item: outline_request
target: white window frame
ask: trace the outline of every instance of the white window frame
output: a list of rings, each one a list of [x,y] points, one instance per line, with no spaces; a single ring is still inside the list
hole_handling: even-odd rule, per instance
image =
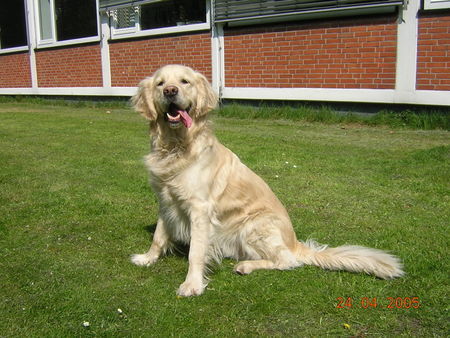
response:
[[[48,39],[42,39],[41,36],[40,21],[41,19],[39,11],[39,0],[34,0],[35,16],[35,28],[37,39],[37,48],[44,48],[64,46],[94,42],[100,41],[100,25],[99,6],[99,2],[100,1],[96,0],[96,12],[97,34],[96,36],[59,41],[56,40],[56,29],[55,12],[55,8],[54,4],[55,0],[50,0],[51,16],[52,38]]]
[[[423,7],[424,5],[424,10],[446,9],[450,9],[450,0],[424,0]]]
[[[191,24],[176,26],[165,27],[152,29],[141,30],[140,21],[140,16],[138,16],[136,23],[134,27],[120,28],[115,28],[114,19],[111,20],[111,37],[113,40],[118,39],[122,39],[129,38],[171,34],[190,32],[205,30],[209,30],[211,27],[211,5],[209,0],[204,0],[206,3],[206,22],[202,23],[195,24]],[[106,12],[111,16],[111,10]]]
[[[29,47],[27,45],[25,46],[14,47],[8,48],[4,48],[2,49],[0,45],[0,54],[14,53],[17,52],[28,51]]]

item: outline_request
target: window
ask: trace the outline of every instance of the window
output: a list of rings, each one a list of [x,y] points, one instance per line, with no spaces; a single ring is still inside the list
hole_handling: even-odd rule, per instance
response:
[[[0,5],[0,50],[27,46],[27,35],[24,0],[10,0],[8,1],[3,1]]]
[[[201,1],[183,0],[171,0],[152,4],[142,5],[141,10],[141,29],[152,29],[166,27],[186,25],[206,22],[206,3]]]
[[[95,0],[55,0],[56,22],[57,41],[61,41],[86,37],[94,36],[98,35],[97,28],[97,8]]]
[[[156,0],[138,1],[100,0],[100,5],[101,9],[106,10],[110,16],[111,20],[112,34],[112,38],[146,35],[172,33],[205,29],[209,29],[208,10],[208,5],[209,1],[201,0]]]
[[[78,40],[75,42],[83,42],[78,39],[83,39],[87,41],[98,39],[98,27],[97,0],[36,0],[38,12],[38,32],[39,40],[38,45],[41,46],[50,44],[55,45],[65,44],[71,40]]]
[[[269,19],[276,20],[287,20],[290,18],[296,18],[300,16],[313,15],[326,15],[330,16],[337,15],[352,15],[360,13],[370,13],[390,11],[395,11],[397,7],[403,6],[405,0],[323,0],[319,1],[315,0],[249,0],[245,1],[237,0],[214,0],[214,18],[215,22],[242,22],[256,20],[265,20]],[[443,1],[441,0],[430,0],[433,1]]]
[[[450,0],[424,0],[423,2],[423,6],[425,10],[442,9],[449,9],[450,7]]]

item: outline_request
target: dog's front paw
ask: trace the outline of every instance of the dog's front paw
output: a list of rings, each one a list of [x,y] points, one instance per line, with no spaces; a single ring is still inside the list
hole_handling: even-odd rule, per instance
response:
[[[190,281],[186,280],[185,282],[181,284],[177,292],[177,295],[185,297],[196,296],[201,295],[204,291],[206,284],[205,284],[200,281],[201,282]]]
[[[131,256],[131,262],[136,265],[141,266],[145,266],[147,267],[153,264],[157,261],[157,258],[152,257],[146,254],[135,254]]]

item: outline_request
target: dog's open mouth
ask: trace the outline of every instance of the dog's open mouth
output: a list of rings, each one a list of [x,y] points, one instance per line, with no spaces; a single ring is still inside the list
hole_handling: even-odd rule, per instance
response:
[[[172,103],[171,103],[168,110],[169,110],[166,114],[170,127],[174,129],[180,127],[182,123],[186,128],[190,128],[192,124],[192,119],[188,113],[189,109],[185,110]]]

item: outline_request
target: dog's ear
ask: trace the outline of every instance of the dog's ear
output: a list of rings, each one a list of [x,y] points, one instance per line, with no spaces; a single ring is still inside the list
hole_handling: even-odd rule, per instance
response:
[[[152,87],[153,77],[148,77],[140,82],[137,93],[131,98],[131,102],[135,110],[151,121],[155,121],[157,117],[157,114],[155,106],[153,102],[152,93]]]
[[[195,109],[195,113],[198,117],[206,114],[217,106],[218,98],[216,94],[213,90],[211,85],[207,79],[200,73],[196,73],[198,80],[198,91],[196,105]]]

